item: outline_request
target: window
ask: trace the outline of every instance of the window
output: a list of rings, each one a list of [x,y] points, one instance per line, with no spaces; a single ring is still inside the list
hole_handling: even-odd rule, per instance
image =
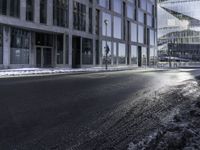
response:
[[[140,43],[144,43],[144,27],[140,25],[138,25],[138,42]]]
[[[89,16],[88,14],[89,20],[89,33],[93,33],[93,23],[92,18],[93,20],[93,14],[92,10],[94,9],[90,8],[89,9]]]
[[[20,14],[20,0],[10,0],[10,16],[19,18]]]
[[[115,0],[113,3],[113,10],[117,13],[121,14],[122,12],[122,0]]]
[[[33,14],[34,16],[34,0],[26,0],[26,20],[29,21],[33,21],[33,16],[34,18]]]
[[[111,23],[112,23],[111,19],[111,15],[103,12],[102,21],[102,33],[103,31],[102,35],[111,37],[111,30],[112,26]],[[108,22],[107,26],[106,27],[105,20],[109,21]],[[107,29],[107,33],[106,31]]]
[[[34,44],[42,46],[47,46],[52,47],[53,45],[53,36],[50,34],[36,33],[36,42],[35,40],[36,43]]]
[[[114,16],[114,22],[113,27],[114,25],[113,29],[114,27],[114,37],[120,39],[122,38],[122,28],[121,23],[122,25],[121,18],[119,17]]]
[[[147,66],[148,61],[147,58],[147,48],[146,47],[142,47],[142,64],[145,66]]]
[[[53,24],[57,26],[66,27],[68,27],[68,0],[53,0]]]
[[[127,17],[131,19],[134,19],[134,9],[132,4],[127,4]]]
[[[102,61],[104,65],[106,62],[106,41],[102,41]],[[111,50],[111,42],[109,41],[107,41],[107,45],[109,49],[109,53],[107,55],[107,63],[110,64],[111,64],[111,57],[112,59]]]
[[[46,24],[47,22],[47,0],[40,0],[40,23],[42,23]]]
[[[5,15],[7,15],[7,0],[0,0],[0,14]]]
[[[0,64],[3,64],[3,30],[1,26],[0,27]]]
[[[99,22],[100,16],[100,12],[97,8],[96,10],[96,18],[95,16],[96,20],[96,26],[95,31],[98,36],[99,34],[99,27],[100,29],[99,25],[100,21]]]
[[[96,65],[99,65],[100,62],[99,61],[100,56],[99,53],[100,55],[99,50],[99,40],[96,40],[96,48],[95,46],[96,54]]]
[[[136,65],[138,64],[138,57],[137,50],[137,46],[132,45],[131,48],[131,64]]]
[[[137,42],[137,24],[133,23],[131,23],[131,41],[133,42]]]
[[[111,10],[111,0],[97,0],[97,3],[101,6],[110,10]]]
[[[63,35],[57,35],[57,64],[63,64],[63,54],[64,48],[63,50],[64,45],[63,40]]]
[[[93,63],[93,46],[92,42],[94,42],[90,39],[83,38],[82,41],[82,64],[85,65],[92,65]]]
[[[116,65],[117,63],[117,53],[118,55],[117,50],[117,43],[114,42],[113,45],[113,64]]]
[[[144,19],[145,21],[144,16],[144,12],[138,9],[138,20],[140,23],[144,23]]]
[[[12,64],[29,64],[29,59],[30,43],[30,32],[24,30],[16,29],[12,29],[11,32],[11,54],[10,52],[11,60],[10,59],[11,63]]]
[[[118,63],[121,64],[126,64],[126,45],[122,43],[119,43],[118,47],[119,45],[118,50]]]
[[[73,8],[73,21],[74,29],[76,30],[85,31],[86,29],[86,6],[80,3],[74,1],[73,6],[74,10]]]
[[[66,56],[66,64],[69,64],[69,38],[67,34],[66,37],[65,43],[66,45],[65,44],[66,48],[65,50]]]
[[[6,15],[19,18],[20,16],[20,0],[0,0],[0,14],[5,15]]]

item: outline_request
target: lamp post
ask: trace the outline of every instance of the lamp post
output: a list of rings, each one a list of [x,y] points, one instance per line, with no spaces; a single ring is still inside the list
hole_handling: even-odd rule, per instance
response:
[[[108,58],[109,48],[107,42],[107,38],[106,40],[105,52],[106,56],[105,63],[106,71],[108,68]],[[105,27],[106,31],[106,38],[108,33],[107,32],[107,27],[109,22],[106,18],[104,21],[104,22],[106,29]]]

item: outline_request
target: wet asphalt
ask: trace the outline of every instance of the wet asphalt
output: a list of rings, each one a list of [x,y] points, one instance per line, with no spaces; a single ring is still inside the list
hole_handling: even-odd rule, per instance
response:
[[[159,103],[149,104],[145,98],[152,97],[156,97],[156,93],[163,89],[177,84],[186,80],[193,79],[195,76],[200,74],[200,70],[186,69],[166,71],[155,71],[143,72],[125,71],[97,73],[92,73],[82,74],[35,77],[0,79],[0,150],[52,150],[81,149],[85,150],[96,149],[126,149],[129,142],[142,136],[159,125],[159,123],[156,119],[152,122],[147,118],[152,117],[151,111],[156,112],[164,106]],[[166,102],[165,109],[161,112],[166,112],[172,105],[178,104],[172,100]]]

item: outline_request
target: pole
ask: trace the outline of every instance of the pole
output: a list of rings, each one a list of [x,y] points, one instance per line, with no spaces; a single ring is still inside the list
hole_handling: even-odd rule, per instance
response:
[[[108,68],[108,60],[107,56],[108,58],[107,49],[108,47],[107,42],[107,38],[106,41],[106,46],[105,50],[106,54],[106,61],[105,59],[106,71]],[[107,36],[107,23],[105,23],[106,27],[106,38]]]
[[[108,43],[106,38],[106,40],[105,53],[106,53],[105,64],[105,68],[107,71],[108,67],[108,44],[107,46]],[[107,38],[107,33],[108,35],[107,30],[108,20],[107,19],[105,20],[104,21],[106,28],[106,36]]]

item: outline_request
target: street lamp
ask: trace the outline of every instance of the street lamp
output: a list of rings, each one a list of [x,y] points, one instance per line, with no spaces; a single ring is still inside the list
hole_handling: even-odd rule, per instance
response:
[[[106,71],[108,68],[108,54],[110,50],[109,51],[109,47],[107,43],[107,38],[106,40],[105,52],[106,56],[105,63]],[[106,38],[108,33],[107,32],[107,28],[109,21],[110,20],[105,19],[104,22],[106,29],[105,27],[106,31]]]

